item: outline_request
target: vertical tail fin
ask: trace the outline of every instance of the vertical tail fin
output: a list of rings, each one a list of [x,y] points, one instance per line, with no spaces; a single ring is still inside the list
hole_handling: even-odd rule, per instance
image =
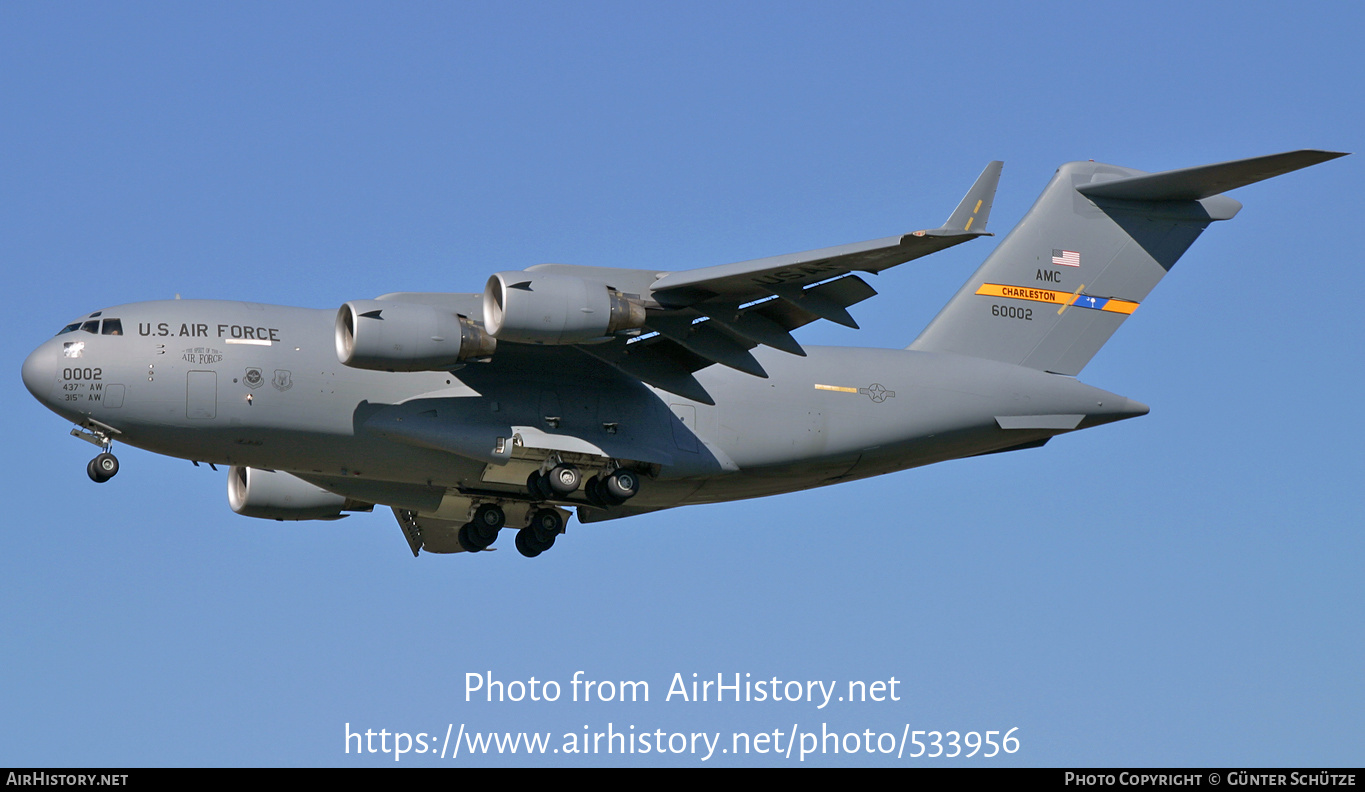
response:
[[[1343,153],[1305,150],[1152,174],[1095,162],[1072,162],[1061,166],[1032,208],[909,348],[913,350],[949,352],[1006,362],[1065,375],[1076,375],[1143,300],[1210,222],[1232,218],[1242,204],[1219,193],[1338,157]]]

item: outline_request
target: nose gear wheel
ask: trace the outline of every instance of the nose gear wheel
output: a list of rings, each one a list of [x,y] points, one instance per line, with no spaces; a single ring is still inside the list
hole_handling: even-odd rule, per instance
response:
[[[104,483],[116,475],[119,469],[119,462],[113,454],[108,452],[103,452],[90,461],[87,466],[87,473],[91,480],[97,483]]]

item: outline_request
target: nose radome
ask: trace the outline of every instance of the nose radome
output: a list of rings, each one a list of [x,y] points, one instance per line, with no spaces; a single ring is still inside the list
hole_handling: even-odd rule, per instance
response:
[[[49,344],[44,344],[28,356],[22,365],[22,378],[25,386],[34,397],[45,403],[50,396],[51,390],[54,384],[57,365],[54,348]]]

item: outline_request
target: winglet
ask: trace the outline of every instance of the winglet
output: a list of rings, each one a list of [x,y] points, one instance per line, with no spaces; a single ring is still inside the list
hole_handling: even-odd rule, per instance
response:
[[[944,232],[984,232],[1003,166],[1003,161],[992,161],[986,167],[973,185],[942,227],[935,231]]]

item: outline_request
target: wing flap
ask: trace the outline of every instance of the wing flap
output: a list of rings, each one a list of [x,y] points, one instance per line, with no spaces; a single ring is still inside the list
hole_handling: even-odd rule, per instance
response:
[[[708,320],[696,321],[686,313],[672,315],[664,314],[648,319],[648,327],[703,358],[758,377],[767,378],[767,373],[749,351],[756,344],[746,339],[740,340],[720,329],[719,324]]]
[[[735,335],[757,344],[763,344],[791,354],[804,357],[806,353],[784,325],[764,315],[760,307],[742,312],[736,306],[719,309],[708,308],[707,315],[709,319]]]
[[[850,275],[803,290],[800,294],[793,293],[753,306],[750,310],[770,320],[788,330],[796,329],[822,318],[833,318],[834,310],[831,306],[836,306],[849,323],[853,321],[845,309],[850,306],[876,295],[876,291],[858,276]],[[842,321],[838,322],[856,328],[856,323],[849,325]],[[823,309],[824,313],[818,312],[817,308]]]
[[[620,342],[611,344],[579,346],[580,350],[649,385],[704,404],[715,405],[714,400],[691,373],[715,363],[689,351],[675,342],[660,335],[628,343]]]

